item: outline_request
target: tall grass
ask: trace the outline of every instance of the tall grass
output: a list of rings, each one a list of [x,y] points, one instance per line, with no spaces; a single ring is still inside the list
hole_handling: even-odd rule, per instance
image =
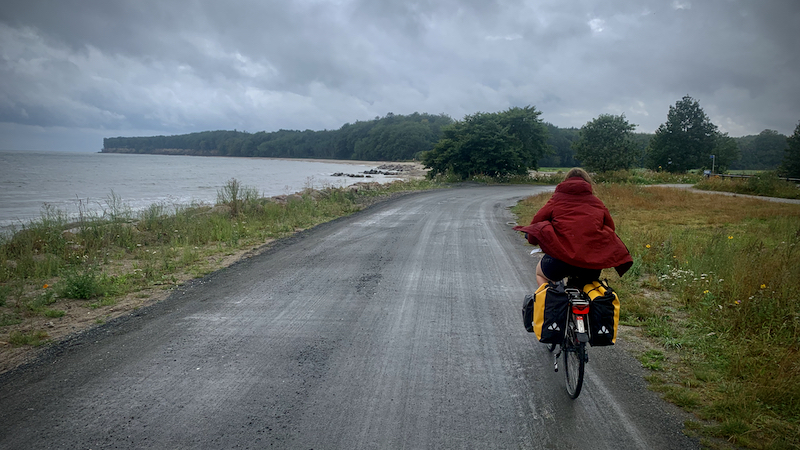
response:
[[[603,273],[621,293],[623,323],[639,327],[667,352],[675,353],[681,362],[666,369],[667,362],[659,361],[650,381],[669,400],[693,412],[701,419],[710,421],[711,425],[693,424],[706,435],[749,448],[795,448],[800,439],[800,283],[800,206],[766,202],[760,200],[698,194],[673,189],[615,185],[598,185],[595,192],[609,207],[617,225],[617,231],[632,253],[635,264],[630,273],[620,280],[612,270]],[[517,208],[521,223],[528,221],[549,195],[543,195],[525,201]]]
[[[231,209],[232,214],[235,216],[239,215],[243,206],[250,204],[259,198],[259,193],[255,188],[244,186],[234,178],[228,181],[222,188],[217,191],[217,203],[228,205]]]
[[[606,184],[612,183],[645,185],[658,184],[692,184],[696,183],[702,179],[702,175],[693,172],[683,173],[675,173],[654,171],[645,169],[632,169],[630,170],[622,170],[612,171],[595,174],[593,178],[595,182]]]
[[[775,172],[762,172],[745,179],[710,177],[700,181],[693,187],[703,190],[730,192],[749,195],[775,197],[793,199],[800,199],[800,184],[780,179]]]

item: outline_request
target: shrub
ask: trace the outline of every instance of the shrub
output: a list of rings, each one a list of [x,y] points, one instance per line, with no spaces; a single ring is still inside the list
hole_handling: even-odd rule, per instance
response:
[[[87,267],[70,271],[64,275],[58,286],[58,295],[65,298],[80,299],[89,299],[110,293],[109,290],[112,280],[104,275],[100,275],[95,267]]]
[[[35,346],[33,347],[39,346],[47,342],[48,336],[46,332],[40,330],[38,331],[33,331],[27,332],[15,331],[10,334],[9,338],[9,342],[12,346],[17,347],[25,345]]]
[[[238,216],[242,211],[244,206],[257,200],[259,196],[257,189],[241,185],[239,181],[232,177],[221,189],[217,190],[217,203],[226,205],[230,207],[232,216]]]

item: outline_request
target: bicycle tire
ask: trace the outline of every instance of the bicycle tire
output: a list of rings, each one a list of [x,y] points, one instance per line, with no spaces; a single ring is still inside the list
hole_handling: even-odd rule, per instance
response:
[[[577,342],[573,331],[569,330],[565,342],[565,348],[562,349],[567,393],[573,399],[577,398],[581,391],[584,377],[586,344],[582,342]]]

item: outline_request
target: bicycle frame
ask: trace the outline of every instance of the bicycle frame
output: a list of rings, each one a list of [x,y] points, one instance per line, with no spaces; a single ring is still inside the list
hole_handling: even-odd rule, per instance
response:
[[[558,372],[558,358],[563,352],[564,356],[564,368],[567,392],[572,399],[577,398],[580,393],[583,383],[585,364],[589,360],[586,351],[586,344],[589,340],[588,316],[590,303],[581,290],[567,287],[566,291],[569,295],[569,302],[567,327],[564,338],[554,359],[554,370]],[[554,350],[555,344],[551,344],[549,351]]]

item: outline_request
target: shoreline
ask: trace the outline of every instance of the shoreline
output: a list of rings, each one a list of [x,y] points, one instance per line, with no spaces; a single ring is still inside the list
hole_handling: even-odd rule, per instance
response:
[[[263,197],[300,192],[308,187],[351,185],[366,179],[387,183],[397,179],[411,180],[424,178],[427,172],[420,163],[350,160],[254,157],[250,158],[225,156],[221,159],[159,158],[146,154],[141,158],[120,154],[104,158],[99,153],[49,152],[13,152],[7,161],[8,165],[1,171],[8,183],[0,204],[0,233],[28,226],[29,221],[41,218],[44,206],[72,216],[91,211],[99,213],[108,208],[109,192],[116,194],[115,199],[137,210],[145,209],[156,203],[174,204],[195,202],[213,204],[216,198],[215,188],[222,186],[228,180],[234,178],[245,186],[255,188]],[[392,175],[385,175],[373,169],[383,166],[398,166],[404,169],[400,174],[396,170],[382,169]],[[341,174],[359,175],[363,172],[373,172],[360,176],[346,177]],[[179,168],[177,172],[168,172],[169,168]],[[91,172],[91,167],[100,168],[96,173]],[[192,156],[188,155],[159,155],[164,156]]]
[[[324,158],[301,158],[279,157],[251,156],[233,156],[229,155],[199,154],[163,152],[154,152],[142,153],[115,151],[102,151],[90,153],[109,154],[133,154],[150,155],[173,156],[186,156],[199,157],[222,158],[251,159],[274,160],[292,161],[303,162],[337,163],[355,165],[368,165],[401,164],[422,164],[417,161],[383,161],[330,159]]]

